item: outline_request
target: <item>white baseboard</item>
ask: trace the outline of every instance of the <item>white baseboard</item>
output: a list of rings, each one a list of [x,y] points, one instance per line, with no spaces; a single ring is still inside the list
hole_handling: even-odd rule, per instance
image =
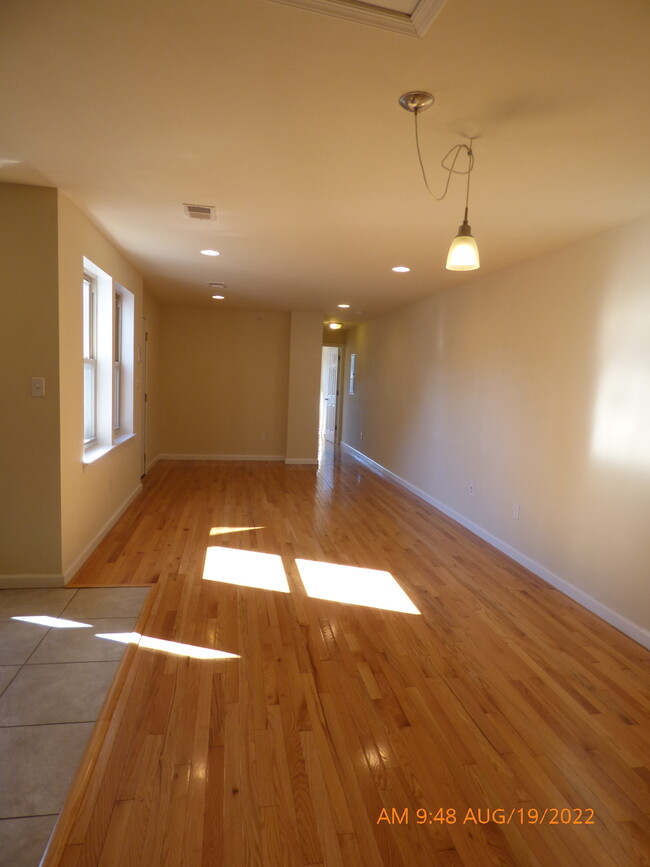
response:
[[[72,579],[95,549],[112,528],[133,501],[142,492],[142,484],[139,483],[136,487],[116,511],[110,517],[94,537],[83,550],[68,567],[64,569],[63,577],[66,584]]]
[[[284,455],[272,455],[230,454],[219,455],[213,454],[160,454],[156,460],[186,460],[209,461],[285,461]]]
[[[314,458],[285,458],[283,462],[287,465],[318,465],[318,459]]]
[[[8,575],[0,576],[0,589],[14,589],[18,588],[31,589],[58,587],[63,587],[65,583],[63,573],[58,574],[36,574]]]
[[[642,626],[631,621],[578,588],[483,528],[373,460],[348,444],[342,442],[340,447],[374,471],[400,485],[461,525],[578,603],[646,648],[650,649],[650,631]]]
[[[158,455],[150,461],[147,462],[145,469],[145,473],[151,472],[150,471],[161,458],[160,455]]]

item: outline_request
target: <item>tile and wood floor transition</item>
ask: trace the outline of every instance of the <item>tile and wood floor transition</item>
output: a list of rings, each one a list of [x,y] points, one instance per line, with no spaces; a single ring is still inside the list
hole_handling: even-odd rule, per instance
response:
[[[0,590],[0,867],[37,867],[64,801],[125,647],[123,643],[97,635],[119,635],[133,631],[149,588],[89,589],[24,589]]]
[[[160,462],[145,480],[145,489],[74,580],[79,585],[154,585],[137,626],[144,642],[127,647],[43,864],[81,867],[147,865],[231,867],[418,867],[422,865],[606,867],[649,864],[650,764],[650,653],[402,489],[397,488],[345,455],[329,455],[319,469],[275,463]],[[361,588],[362,600],[348,595]]]

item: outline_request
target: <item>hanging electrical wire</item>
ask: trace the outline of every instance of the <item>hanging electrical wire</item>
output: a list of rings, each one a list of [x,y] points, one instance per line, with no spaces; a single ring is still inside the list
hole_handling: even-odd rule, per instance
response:
[[[448,173],[446,183],[442,195],[436,196],[432,191],[427,178],[425,168],[423,163],[419,139],[418,119],[419,109],[413,111],[415,118],[415,134],[417,153],[420,167],[425,186],[430,196],[437,201],[442,201],[445,197],[448,191],[452,174],[470,175],[474,165],[474,156],[472,148],[473,136],[470,140],[470,145],[460,143],[453,146],[441,160],[441,166]],[[468,166],[466,170],[461,170],[456,168],[456,163],[460,155],[463,150],[467,152],[468,160]],[[468,180],[467,199],[469,196],[469,177]],[[453,158],[449,166],[448,161],[453,153]]]
[[[418,114],[432,106],[435,100],[432,94],[426,91],[410,91],[400,96],[399,103],[404,109],[415,115],[415,134],[417,154],[424,184],[429,195],[438,202],[444,199],[450,187],[451,175],[456,174],[467,176],[464,218],[450,247],[445,266],[449,271],[466,271],[475,270],[480,267],[479,251],[468,221],[470,180],[474,164],[473,143],[474,137],[468,137],[469,145],[462,143],[454,145],[442,159],[441,166],[448,174],[442,195],[438,196],[433,193],[427,178],[422,156],[419,139]],[[457,168],[457,161],[464,151],[467,156],[467,168],[464,170]]]

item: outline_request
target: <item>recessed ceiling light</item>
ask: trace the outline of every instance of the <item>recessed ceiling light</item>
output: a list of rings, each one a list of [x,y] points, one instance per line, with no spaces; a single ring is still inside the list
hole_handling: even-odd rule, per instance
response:
[[[348,304],[338,304],[337,306],[340,308],[346,309],[350,307],[350,305]]]
[[[212,295],[212,298],[216,300],[224,300],[225,298],[225,296],[217,294],[216,295]]]
[[[220,252],[215,250],[209,249],[200,250],[202,254],[208,256],[219,256]]]
[[[337,330],[342,328],[342,324],[337,322],[332,322],[330,323],[329,324],[329,328],[333,330]]]
[[[405,266],[396,266],[391,269],[395,272],[403,273],[411,271],[410,270],[410,268]]]

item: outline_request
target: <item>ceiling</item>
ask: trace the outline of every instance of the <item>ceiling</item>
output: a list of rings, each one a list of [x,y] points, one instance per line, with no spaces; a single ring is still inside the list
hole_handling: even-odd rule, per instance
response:
[[[58,186],[89,215],[143,273],[146,287],[162,302],[250,309],[321,311],[325,319],[340,316],[339,302],[352,305],[341,321],[356,323],[474,277],[445,271],[446,250],[463,217],[464,181],[454,176],[447,199],[436,203],[426,193],[417,164],[412,116],[397,104],[403,92],[420,88],[434,93],[436,104],[419,118],[423,154],[432,186],[441,190],[446,179],[439,160],[463,135],[477,136],[469,218],[480,249],[483,275],[650,212],[650,2],[633,0],[447,0],[422,39],[268,0],[110,0],[2,0],[0,11],[0,181]],[[182,203],[214,205],[216,221],[189,220]],[[209,280],[227,283],[225,302],[210,301]],[[218,259],[199,255],[206,246],[222,252]],[[394,265],[409,265],[410,273],[393,273]]]

